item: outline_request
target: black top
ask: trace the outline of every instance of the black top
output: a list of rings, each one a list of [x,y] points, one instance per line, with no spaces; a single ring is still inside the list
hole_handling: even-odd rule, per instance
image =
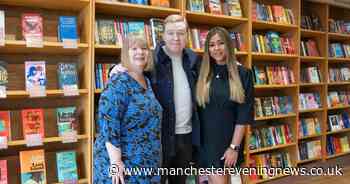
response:
[[[201,167],[208,168],[212,166],[216,168],[224,166],[224,160],[219,160],[223,155],[231,143],[232,138],[236,123],[237,124],[241,124],[252,123],[254,120],[253,110],[254,100],[252,76],[250,71],[240,66],[238,66],[240,78],[246,95],[245,102],[242,104],[237,103],[230,100],[230,94],[227,65],[222,65],[212,64],[213,70],[213,76],[210,88],[210,92],[209,103],[206,104],[205,108],[199,108],[199,112],[201,136],[200,158],[199,163]],[[244,146],[243,147],[244,140],[242,142],[236,166],[239,166],[244,160],[243,152]]]

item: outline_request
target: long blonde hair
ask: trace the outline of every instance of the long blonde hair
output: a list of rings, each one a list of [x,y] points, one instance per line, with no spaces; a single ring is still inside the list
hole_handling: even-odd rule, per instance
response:
[[[241,82],[234,52],[234,48],[229,34],[225,28],[219,27],[215,27],[210,30],[207,35],[205,43],[205,48],[201,65],[200,72],[196,88],[196,98],[199,105],[203,107],[209,102],[210,90],[211,82],[213,75],[213,70],[211,67],[211,62],[215,62],[213,58],[209,55],[209,43],[212,37],[217,34],[223,41],[225,45],[225,49],[227,54],[227,66],[229,79],[230,95],[230,100],[234,101],[238,103],[244,103],[245,97],[245,93]]]

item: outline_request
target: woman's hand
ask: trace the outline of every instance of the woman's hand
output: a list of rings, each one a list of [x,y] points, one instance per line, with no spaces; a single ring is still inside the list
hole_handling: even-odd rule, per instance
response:
[[[112,184],[125,184],[124,177],[124,164],[122,161],[122,154],[120,148],[118,148],[113,145],[109,142],[105,142],[107,143],[105,145],[107,150],[111,165],[110,168],[110,172],[113,170],[113,173],[110,173],[111,174],[112,180]]]
[[[228,167],[232,167],[236,165],[237,160],[238,156],[238,152],[233,150],[232,148],[228,148],[225,152],[222,158],[221,159],[221,160],[225,160],[225,165]]]
[[[110,167],[118,167],[115,169],[117,169],[115,173],[113,173],[112,178],[112,184],[125,184],[124,175],[124,166],[123,162],[119,162],[121,163],[116,163],[112,166]]]

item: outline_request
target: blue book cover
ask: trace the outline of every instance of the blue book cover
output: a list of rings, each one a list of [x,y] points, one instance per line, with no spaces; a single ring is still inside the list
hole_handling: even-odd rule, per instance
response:
[[[77,131],[78,124],[77,117],[77,108],[73,106],[69,107],[61,107],[56,109],[57,124],[58,128],[58,133],[60,137],[63,136],[64,133],[73,131]]]
[[[148,5],[148,1],[146,0],[128,0],[129,3],[135,4]]]
[[[56,156],[57,172],[59,182],[70,181],[77,181],[78,179],[77,167],[76,158],[76,152],[74,151],[63,151],[65,152],[60,152],[56,153]]]
[[[78,39],[77,30],[77,20],[75,16],[60,16],[59,19],[59,40],[61,41],[64,39],[69,39],[76,40]]]
[[[145,25],[144,21],[129,21],[128,24],[128,33],[134,33],[134,32],[138,33],[146,35],[145,34]]]
[[[46,71],[45,62],[43,61],[26,61],[25,64],[25,70],[26,86],[27,92],[29,89],[36,88],[46,88],[46,80],[47,82],[46,75]]]
[[[78,80],[77,67],[76,63],[59,63],[58,66],[57,70],[58,76],[59,89],[63,89],[63,86],[68,85],[77,85],[77,89],[78,87]]]
[[[268,40],[270,44],[269,45],[271,49],[271,52],[274,53],[282,53],[280,37],[278,32],[270,31],[266,33]]]

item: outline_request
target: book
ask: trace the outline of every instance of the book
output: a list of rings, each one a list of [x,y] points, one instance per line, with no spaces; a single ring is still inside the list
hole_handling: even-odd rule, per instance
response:
[[[0,10],[0,46],[6,45],[5,44],[5,12],[2,10]]]
[[[20,163],[21,179],[21,183],[24,184],[35,184],[33,183],[40,184],[46,184],[46,174],[45,157],[43,148],[38,150],[22,151],[20,151]]]
[[[188,3],[188,10],[193,11],[191,12],[195,12],[204,13],[205,12],[204,8],[204,4],[203,0],[189,0]]]
[[[26,90],[29,91],[32,89],[37,88],[41,88],[45,89],[46,87],[46,72],[45,61],[26,61],[25,64],[25,70]]]
[[[222,14],[222,9],[220,0],[207,0],[207,5],[210,13],[220,15]]]
[[[77,28],[77,18],[74,16],[60,16],[59,18],[58,29],[58,33],[59,41],[61,42],[65,40],[76,40],[78,39]]]
[[[72,86],[75,88],[73,89],[78,89],[78,79],[77,64],[75,63],[58,63],[57,69],[57,73],[58,79],[59,89],[63,89],[65,85],[66,86]]]
[[[25,109],[21,111],[21,114],[23,126],[23,133],[25,137],[35,134],[40,135],[41,138],[44,138],[44,113],[43,109]]]
[[[59,182],[68,182],[73,181],[73,182],[78,180],[77,166],[76,159],[76,152],[74,151],[64,151],[62,152],[57,152],[56,155],[57,173]]]
[[[170,7],[170,4],[169,0],[151,0],[151,4],[152,6],[167,7],[167,8]]]
[[[7,164],[7,160],[0,160],[0,184],[8,184],[8,177]]]
[[[26,13],[22,14],[22,34],[27,43],[30,42],[30,44],[35,45],[35,46],[38,45],[42,46],[43,38],[43,19],[40,14],[34,13]]]
[[[96,31],[98,32],[98,44],[113,45],[115,45],[117,41],[116,34],[116,32],[114,24],[114,20],[102,19],[98,20],[97,21],[97,27]]]
[[[148,0],[128,0],[129,3],[135,4],[148,5]]]
[[[224,3],[224,7],[223,7],[225,14],[226,14],[230,16],[238,17],[242,17],[242,12],[240,4],[240,0],[225,0]]]
[[[146,36],[145,31],[145,25],[144,21],[140,21],[134,20],[136,21],[128,21],[128,33],[135,33],[140,34],[144,36]]]
[[[77,131],[78,121],[77,112],[77,108],[75,107],[61,107],[56,109],[56,113],[58,129],[58,133],[60,137],[62,137],[64,133],[68,132]]]
[[[0,86],[6,86],[8,83],[8,76],[7,67],[7,63],[3,62],[5,61],[0,61]]]
[[[163,40],[162,38],[164,30],[164,21],[162,19],[152,18],[150,19],[151,29],[151,34],[153,46],[155,48],[159,42]]]
[[[5,139],[6,137],[7,141],[10,137],[11,136],[10,125],[11,120],[10,119],[10,111],[0,111],[0,142],[2,138],[3,139]]]

